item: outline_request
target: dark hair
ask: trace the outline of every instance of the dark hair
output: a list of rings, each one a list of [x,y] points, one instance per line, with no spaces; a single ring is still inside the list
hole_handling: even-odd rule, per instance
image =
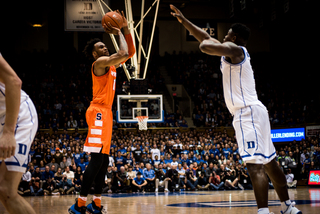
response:
[[[232,24],[231,28],[233,33],[235,33],[238,38],[239,36],[241,40],[242,38],[243,42],[246,42],[249,38],[250,34],[250,30],[246,25],[239,23],[236,23]]]
[[[94,38],[87,42],[87,44],[84,49],[83,52],[86,56],[87,58],[92,59],[93,59],[92,52],[94,48],[94,46],[97,42],[101,42],[102,41],[98,38]]]

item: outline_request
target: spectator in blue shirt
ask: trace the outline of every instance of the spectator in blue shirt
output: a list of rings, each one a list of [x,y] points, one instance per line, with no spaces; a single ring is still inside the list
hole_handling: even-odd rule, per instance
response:
[[[216,144],[216,148],[214,149],[214,153],[215,157],[216,155],[220,156],[220,150],[219,152],[220,146],[220,144]]]
[[[78,166],[78,165],[80,162],[81,155],[78,148],[77,148],[75,153],[73,155],[74,161],[77,166]]]
[[[192,153],[189,153],[187,161],[187,165],[189,166],[191,166],[189,165],[194,163],[194,157],[190,154]]]
[[[82,172],[85,171],[86,167],[88,164],[88,163],[84,161],[84,157],[81,157],[80,159],[80,163],[77,165],[81,167],[81,170]]]
[[[135,169],[134,167],[133,171],[135,171],[136,173],[140,172],[143,176],[143,168],[142,170],[137,162]]]
[[[124,146],[122,143],[120,146],[120,150],[117,151],[119,152],[120,151],[121,152],[121,156],[126,157],[127,151],[124,147]]]
[[[45,170],[41,175],[41,180],[45,182],[48,178],[54,178],[54,173],[51,171],[50,170],[49,166],[47,166],[46,165]]]
[[[132,190],[133,192],[142,191],[144,194],[144,190],[147,184],[147,181],[142,177],[142,173],[140,172],[138,172],[136,177],[132,180]]]
[[[163,147],[161,148],[160,149],[160,156],[165,156],[165,152]]]
[[[202,159],[201,155],[198,155],[198,157],[195,162],[199,165],[200,165],[200,163],[204,162]]]
[[[121,153],[119,150],[116,159],[115,157],[116,166],[118,170],[119,171],[120,171],[120,167],[123,166],[124,166],[124,159],[121,155]]]
[[[201,153],[202,156],[209,155],[210,153],[210,152],[207,145],[204,147],[204,149]]]
[[[167,156],[164,161],[166,164],[169,163],[173,162],[172,161],[171,156],[170,154],[167,154]]]
[[[127,154],[125,161],[126,166],[127,164],[133,166],[133,161],[131,157],[130,158],[130,154]]]
[[[229,154],[230,155],[232,152],[233,151],[229,148],[228,144],[225,144],[225,148],[223,148],[223,152],[225,157],[227,158]]]
[[[151,170],[151,164],[147,163],[146,166],[146,168],[143,172],[143,176],[146,180],[147,182],[147,186],[146,188],[150,191],[154,191],[151,189],[154,189],[155,181],[155,172],[152,168]]]
[[[181,156],[183,157],[183,153],[184,154],[188,155],[189,154],[189,150],[186,149],[185,146],[182,146]]]

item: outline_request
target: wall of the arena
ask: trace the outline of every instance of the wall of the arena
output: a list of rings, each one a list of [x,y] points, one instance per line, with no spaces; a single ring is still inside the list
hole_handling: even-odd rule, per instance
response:
[[[199,51],[199,42],[195,41],[186,41],[186,31],[184,27],[179,22],[175,21],[164,21],[160,20],[156,23],[159,28],[159,53],[162,57],[167,51],[170,55],[174,51],[178,52],[180,51],[188,53],[192,51],[196,52]],[[252,29],[250,40],[248,44],[248,49],[252,52],[266,52],[270,51],[269,42],[269,35],[267,31],[263,30],[257,30],[256,27],[248,25],[249,28]],[[230,27],[232,23],[217,23],[217,39],[222,42]]]

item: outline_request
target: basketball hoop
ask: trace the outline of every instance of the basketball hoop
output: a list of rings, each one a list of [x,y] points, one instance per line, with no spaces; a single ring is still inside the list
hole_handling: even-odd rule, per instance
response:
[[[138,122],[139,126],[139,130],[147,130],[147,128],[148,116],[137,116],[136,118]]]

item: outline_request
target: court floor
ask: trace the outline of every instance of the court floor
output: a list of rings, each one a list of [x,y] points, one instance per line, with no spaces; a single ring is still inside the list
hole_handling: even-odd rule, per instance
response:
[[[119,213],[124,214],[128,213],[133,214],[137,213],[156,214],[160,213],[169,214],[194,214],[217,213],[221,214],[225,213],[232,214],[241,213],[245,214],[250,213],[257,213],[256,205],[253,192],[252,190],[238,190],[234,191],[209,191],[161,193],[156,194],[152,193],[112,194],[104,194],[102,200],[102,204],[107,207],[107,213],[114,214]],[[25,197],[26,200],[31,203],[37,213],[42,214],[67,214],[68,208],[75,202],[76,195],[70,195],[66,196],[52,196],[30,197]],[[296,202],[298,208],[305,214],[316,214],[320,213],[320,188],[315,188],[301,187],[303,188],[291,189],[289,191],[290,198]],[[280,212],[280,203],[274,190],[269,190],[269,209],[276,214]],[[0,214],[7,214],[2,205],[0,203]],[[92,200],[90,195],[87,203]]]

